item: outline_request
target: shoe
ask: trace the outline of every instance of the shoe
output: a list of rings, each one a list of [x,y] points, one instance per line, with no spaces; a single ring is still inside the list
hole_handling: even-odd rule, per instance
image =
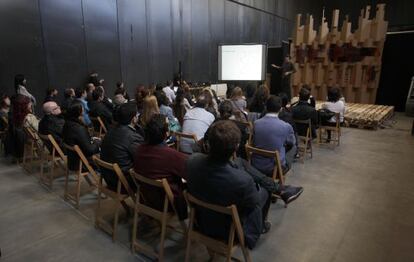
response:
[[[272,222],[265,220],[267,221],[264,221],[263,225],[262,234],[267,234],[265,233],[269,232],[270,229],[272,224],[270,223]]]
[[[285,205],[286,205],[298,198],[303,191],[303,187],[285,186],[280,196],[283,201],[284,201]]]

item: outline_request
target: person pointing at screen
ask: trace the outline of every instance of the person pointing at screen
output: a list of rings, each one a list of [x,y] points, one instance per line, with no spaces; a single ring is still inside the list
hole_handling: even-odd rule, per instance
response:
[[[282,81],[281,86],[282,92],[287,94],[287,95],[290,101],[291,97],[291,90],[290,86],[291,82],[291,75],[296,72],[296,69],[294,65],[291,61],[289,55],[286,55],[283,63],[282,66],[278,66],[274,64],[271,64],[271,66],[277,69],[282,71]]]

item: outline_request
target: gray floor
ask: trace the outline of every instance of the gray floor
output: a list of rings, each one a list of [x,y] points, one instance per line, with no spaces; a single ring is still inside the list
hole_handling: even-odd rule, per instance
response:
[[[288,178],[287,183],[304,186],[305,190],[300,199],[292,204],[286,209],[279,203],[272,205],[269,218],[273,225],[271,231],[260,239],[258,245],[251,253],[253,261],[315,261],[319,262],[328,261],[374,261],[414,261],[414,138],[410,134],[412,120],[399,114],[393,127],[375,131],[344,128],[341,147],[333,148],[323,146],[315,147],[313,159],[294,165],[294,174]],[[2,253],[2,261],[150,261],[147,257],[132,254],[128,247],[131,220],[122,222],[119,233],[119,240],[114,244],[110,237],[93,226],[93,210],[95,203],[95,195],[89,195],[83,198],[80,210],[76,210],[62,200],[63,188],[62,180],[57,181],[53,190],[49,191],[38,183],[36,174],[29,175],[19,167],[10,164],[4,159],[0,159],[0,246]],[[180,235],[171,233],[166,248],[167,261],[183,261],[185,245]],[[196,245],[192,251],[192,261],[207,261],[207,252],[202,246]],[[154,243],[154,230],[149,230],[145,225],[141,230],[147,243]]]

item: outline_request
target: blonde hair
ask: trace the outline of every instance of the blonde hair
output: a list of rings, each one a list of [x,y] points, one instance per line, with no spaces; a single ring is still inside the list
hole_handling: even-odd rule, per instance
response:
[[[231,94],[231,98],[232,100],[237,99],[239,99],[243,97],[243,92],[241,88],[240,87],[236,87],[232,90]]]
[[[141,124],[144,126],[149,122],[153,115],[158,114],[159,114],[159,109],[156,97],[152,95],[144,98],[143,103],[143,111],[141,115]]]

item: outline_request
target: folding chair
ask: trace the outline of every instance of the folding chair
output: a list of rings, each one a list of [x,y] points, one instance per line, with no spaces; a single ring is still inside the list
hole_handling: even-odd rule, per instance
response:
[[[166,178],[156,180],[148,178],[136,173],[131,168],[130,173],[136,184],[138,189],[135,200],[134,217],[131,248],[132,252],[141,251],[155,257],[160,261],[163,261],[164,253],[164,244],[167,226],[168,226],[178,232],[183,233],[186,231],[185,225],[183,221],[180,222],[181,227],[184,228],[182,232],[177,230],[173,227],[169,226],[170,221],[178,214],[174,204],[174,196]],[[136,236],[138,224],[138,214],[142,214],[150,217],[158,221],[161,225],[161,231],[159,252],[157,254],[154,249],[148,246],[138,242]],[[142,184],[163,190],[165,194],[164,198],[162,211],[156,209],[145,204],[145,195],[143,195],[140,189]],[[169,207],[173,208],[173,212],[169,212]]]
[[[213,254],[217,253],[225,256],[227,261],[236,260],[240,261],[240,260],[232,256],[236,248],[240,247],[245,261],[250,262],[251,260],[249,252],[246,247],[245,244],[244,234],[236,206],[232,205],[227,207],[211,204],[200,200],[188,193],[184,192],[185,196],[190,208],[190,215],[187,236],[187,243],[185,259],[186,262],[190,261],[191,241],[196,241],[201,243],[206,246],[210,254],[213,253]],[[228,241],[215,239],[204,234],[194,229],[194,224],[197,223],[195,214],[197,207],[199,207],[229,216],[231,216],[232,220],[230,228]],[[237,234],[237,241],[235,241],[235,234]]]
[[[69,177],[70,169],[69,171],[68,161],[66,167],[66,172],[65,187],[64,196],[65,200],[70,201],[74,204],[75,208],[79,208],[81,183],[81,178],[85,178],[85,179],[89,185],[89,191],[93,191],[96,187],[99,182],[99,179],[95,171],[89,163],[87,159],[81,150],[78,145],[70,146],[64,143],[64,148],[69,151],[75,153],[79,158],[79,165],[74,172],[77,180],[77,183],[75,195],[70,195],[68,188],[69,181]],[[90,173],[95,181],[91,181],[91,180],[88,176]],[[85,165],[86,171],[82,170]]]
[[[253,126],[252,122],[245,121],[233,120],[231,121],[235,122],[238,125],[240,125],[247,129],[248,137],[247,144],[251,145],[252,144],[253,130]]]
[[[341,131],[340,120],[340,115],[339,113],[335,113],[336,123],[332,126],[324,125],[320,125],[318,131],[318,142],[319,144],[323,144],[325,142],[322,142],[323,139],[327,139],[327,137],[324,137],[323,134],[328,132],[329,131],[331,132],[331,136],[330,141],[326,142],[326,144],[330,144],[330,142],[336,142],[336,145],[339,146],[340,144]]]
[[[41,153],[40,177],[40,182],[52,188],[53,184],[53,181],[55,177],[55,166],[61,167],[63,171],[66,169],[67,161],[67,157],[56,141],[51,134],[45,135],[39,134],[40,138],[43,142]],[[49,175],[47,178],[45,171],[45,164],[46,166],[50,165]],[[48,143],[51,147],[51,151],[46,147]]]
[[[22,165],[28,172],[27,165],[30,165],[30,172],[33,172],[33,168],[34,162],[35,160],[39,160],[41,151],[39,139],[37,132],[33,129],[29,127],[24,127],[23,129],[26,135],[24,146]]]
[[[4,143],[8,130],[8,119],[5,117],[1,117],[0,120],[2,124],[3,128],[4,129],[0,130],[0,151],[3,150],[4,150]]]
[[[183,138],[184,139],[188,139],[193,140],[196,145],[198,142],[197,138],[195,134],[190,134],[178,132],[174,132],[173,134],[175,135],[176,139],[176,150],[180,152],[180,144]]]
[[[304,136],[297,136],[298,140],[298,152],[299,152],[302,163],[304,163],[304,161],[307,155],[310,154],[310,158],[314,157],[313,156],[312,142],[311,125],[311,119],[303,120],[294,119],[296,126],[308,126],[306,131],[306,135]]]
[[[95,117],[90,117],[90,119],[93,125],[93,135],[100,138],[103,138],[107,132],[107,130],[102,120],[99,116]]]
[[[97,207],[95,215],[95,227],[100,228],[108,233],[112,236],[112,240],[115,242],[118,223],[119,213],[119,208],[121,204],[126,211],[127,215],[131,214],[130,213],[129,207],[125,201],[130,197],[135,200],[135,194],[132,190],[122,171],[117,163],[109,163],[102,160],[98,156],[93,156],[93,160],[98,167],[102,170],[103,169],[113,172],[117,176],[118,180],[116,191],[110,189],[103,184],[103,180],[102,176],[99,177],[98,192],[98,200]],[[112,225],[105,221],[101,215],[101,195],[102,193],[111,198],[115,203],[114,221]],[[126,193],[122,193],[122,187],[125,189]]]

